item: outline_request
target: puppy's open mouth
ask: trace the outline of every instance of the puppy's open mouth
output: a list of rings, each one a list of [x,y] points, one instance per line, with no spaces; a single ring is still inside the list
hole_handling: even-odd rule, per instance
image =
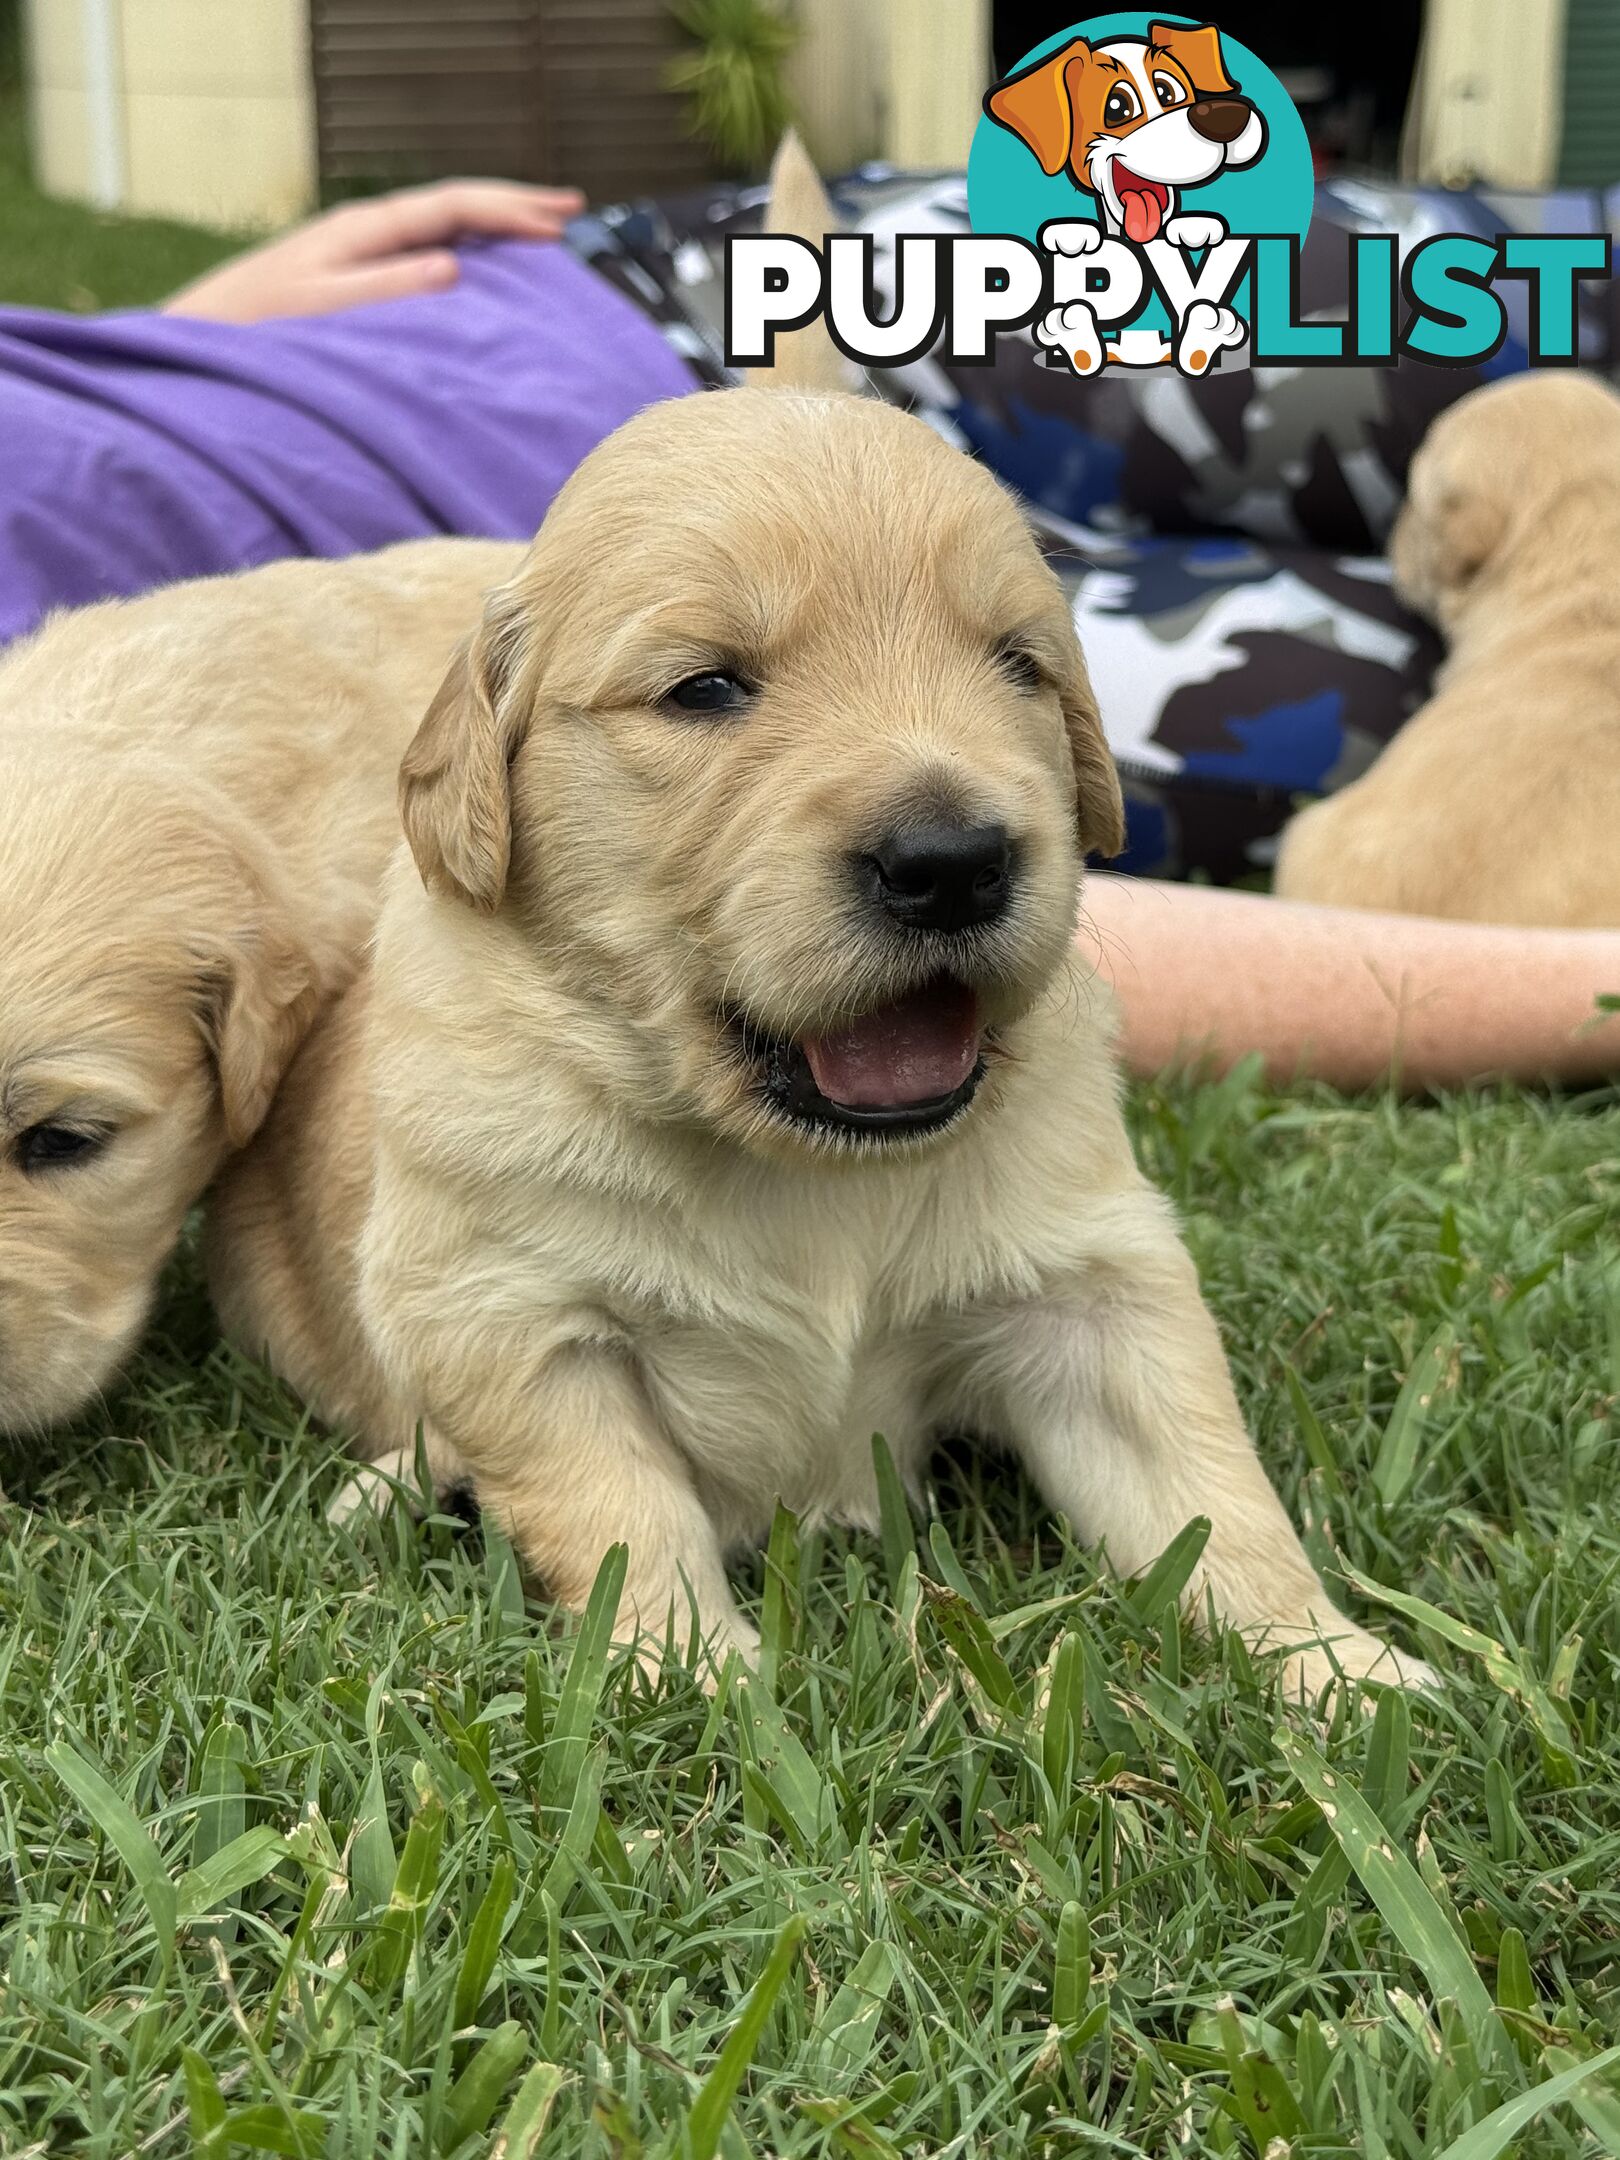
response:
[[[797,1124],[877,1137],[927,1134],[950,1124],[970,1104],[985,1074],[984,1035],[973,990],[949,978],[940,978],[902,999],[858,1017],[828,1034],[793,1040],[769,1034],[744,1017],[733,1023],[745,1055],[758,1072],[762,1092],[775,1113]]]
[[[1139,245],[1144,245],[1157,238],[1170,204],[1170,191],[1163,183],[1138,175],[1117,157],[1113,162],[1111,178],[1120,202],[1126,238]]]

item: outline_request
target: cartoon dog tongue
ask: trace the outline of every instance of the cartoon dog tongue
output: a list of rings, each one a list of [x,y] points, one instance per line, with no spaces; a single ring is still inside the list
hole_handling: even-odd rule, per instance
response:
[[[1159,234],[1167,192],[1158,184],[1146,181],[1116,162],[1112,176],[1120,201],[1126,237],[1135,244],[1146,245]]]
[[[848,1109],[900,1109],[941,1100],[967,1083],[981,1052],[976,1000],[971,990],[954,983],[940,983],[867,1015],[829,1036],[805,1038],[801,1045],[817,1087],[828,1100]]]

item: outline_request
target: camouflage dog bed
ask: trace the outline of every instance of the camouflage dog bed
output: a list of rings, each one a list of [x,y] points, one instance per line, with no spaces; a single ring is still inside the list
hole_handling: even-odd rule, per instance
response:
[[[1127,792],[1130,871],[1231,882],[1265,873],[1277,833],[1299,798],[1327,792],[1358,776],[1425,696],[1440,650],[1433,632],[1392,594],[1382,552],[1414,450],[1437,412],[1483,380],[1527,365],[1524,285],[1511,279],[1500,289],[1509,313],[1509,339],[1485,370],[1402,363],[1390,368],[1240,369],[1191,382],[1166,372],[1083,381],[1037,365],[1028,336],[1002,337],[989,367],[953,369],[930,358],[872,379],[882,394],[919,412],[1021,493],[1069,590]],[[721,271],[726,234],[758,228],[763,190],[724,188],[673,201],[617,207],[580,221],[570,235],[590,261],[648,310],[705,381],[724,384]],[[1331,317],[1346,304],[1349,233],[1393,230],[1407,247],[1431,231],[1607,231],[1620,200],[1589,193],[1532,198],[1324,183],[1302,261],[1301,307]],[[867,167],[836,190],[849,224],[874,233],[879,292],[899,233],[968,229],[962,176],[920,178]],[[1608,367],[1620,350],[1620,299],[1611,284],[1582,288],[1581,350],[1589,365]]]

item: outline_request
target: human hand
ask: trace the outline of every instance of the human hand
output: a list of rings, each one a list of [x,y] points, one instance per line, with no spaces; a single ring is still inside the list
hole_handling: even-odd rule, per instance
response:
[[[456,283],[460,269],[452,243],[465,234],[537,240],[554,239],[585,204],[581,192],[496,181],[455,180],[344,204],[218,267],[164,303],[164,313],[235,323],[330,313],[366,304],[446,290]]]

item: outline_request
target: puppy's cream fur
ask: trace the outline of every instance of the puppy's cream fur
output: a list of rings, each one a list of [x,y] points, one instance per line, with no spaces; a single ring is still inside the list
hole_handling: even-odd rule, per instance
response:
[[[1620,492],[1620,396],[1593,377],[1547,371],[1475,390],[1437,419],[1415,460],[1391,551],[1398,589],[1442,628],[1451,646],[1431,697],[1360,780],[1298,815],[1283,834],[1275,887],[1285,898],[1488,922],[1571,927],[1620,925]]]
[[[521,551],[506,543],[432,540],[337,564],[289,563],[58,616],[0,662],[0,1393],[0,1431],[34,1429],[71,1414],[110,1378],[140,1331],[164,1257],[224,1155],[256,1131],[282,1072],[321,1003],[349,978],[372,920],[380,871],[395,837],[394,776],[412,719],[489,588],[509,574]],[[76,1159],[38,1159],[41,1133],[90,1143]]]
[[[225,1179],[214,1227],[216,1289],[229,1327],[397,1471],[420,1419],[437,1474],[467,1465],[482,1501],[558,1597],[579,1606],[609,1545],[629,1545],[623,1636],[687,1631],[689,1602],[713,1654],[755,1642],[726,1582],[726,1549],[762,1535],[775,1504],[869,1526],[878,1518],[870,1438],[880,1430],[911,1479],[940,1431],[972,1429],[1012,1447],[1059,1506],[1133,1571],[1200,1512],[1214,1526],[1191,1599],[1296,1655],[1295,1676],[1313,1687],[1344,1668],[1421,1675],[1332,1609],[1250,1447],[1212,1322],[1166,1205],[1138,1173],[1118,1110],[1105,998],[1072,943],[1082,847],[1118,847],[1121,802],[1064,598],[1003,490],[913,418],[856,398],[753,387],[651,408],[597,450],[574,477],[427,714],[401,776],[408,847],[389,869],[373,967],[306,1047],[258,1141]],[[886,821],[945,803],[1008,823],[1023,850],[1013,912],[949,961],[979,993],[989,1072],[974,1102],[937,1136],[873,1144],[811,1134],[772,1113],[729,1013],[790,1041],[891,1000],[929,969],[856,895],[848,861]],[[760,686],[746,713],[703,723],[666,706],[669,685],[724,659]],[[1040,664],[1033,688],[997,662],[1012,641]]]

